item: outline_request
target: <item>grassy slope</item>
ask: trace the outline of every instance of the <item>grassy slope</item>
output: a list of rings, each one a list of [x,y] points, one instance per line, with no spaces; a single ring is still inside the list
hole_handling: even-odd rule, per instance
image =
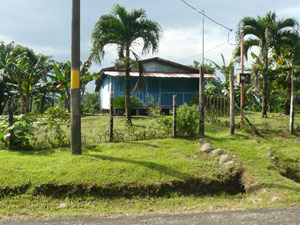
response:
[[[2,172],[0,175],[0,187],[25,184],[30,183],[34,185],[42,183],[56,183],[60,184],[77,183],[97,184],[102,185],[114,183],[115,184],[133,183],[144,184],[156,184],[160,182],[165,182],[182,179],[191,176],[206,177],[211,175],[217,173],[217,161],[204,155],[197,155],[197,140],[192,141],[180,139],[163,139],[157,140],[122,143],[106,143],[96,146],[91,146],[84,148],[82,156],[71,156],[69,150],[64,149],[60,150],[53,150],[17,152],[0,151],[0,169]]]
[[[65,207],[61,207],[62,200],[53,199],[44,197],[33,197],[28,195],[4,198],[0,203],[0,215],[24,215],[29,216],[50,215],[99,215],[125,213],[145,213],[154,211],[167,212],[192,211],[206,210],[210,211],[267,207],[298,206],[300,198],[299,194],[300,188],[299,184],[282,176],[274,167],[268,155],[269,151],[295,160],[300,160],[299,149],[299,139],[287,133],[288,117],[275,115],[265,120],[259,118],[259,114],[249,113],[249,117],[265,135],[262,139],[237,130],[235,137],[228,136],[228,128],[210,125],[206,125],[206,134],[212,141],[215,148],[222,147],[229,155],[236,155],[249,175],[250,185],[254,191],[246,195],[203,197],[199,198],[189,197],[156,198],[142,199],[119,199],[115,200],[91,198],[87,199],[83,202],[79,199],[64,199]],[[55,150],[40,152],[26,152],[28,153],[0,151],[1,169],[0,184],[15,184],[22,182],[40,182],[41,178],[51,182],[96,182],[104,182],[104,177],[107,182],[140,182],[144,183],[166,181],[170,179],[178,179],[188,174],[193,174],[198,172],[199,176],[216,176],[217,160],[201,155],[194,158],[197,147],[196,141],[167,139],[125,143],[103,144],[96,146],[88,146],[84,151],[84,155],[80,157],[73,157],[65,150]],[[96,125],[100,117],[88,117],[83,119],[83,128],[85,133],[94,128],[93,135],[97,136],[96,132],[97,126],[91,128],[90,124]],[[141,126],[145,124],[144,119],[140,118],[135,121]],[[300,116],[296,120],[296,124],[300,124]],[[120,125],[123,121],[119,117]],[[70,172],[73,170],[77,171],[77,173]],[[28,171],[24,172],[25,167]]]

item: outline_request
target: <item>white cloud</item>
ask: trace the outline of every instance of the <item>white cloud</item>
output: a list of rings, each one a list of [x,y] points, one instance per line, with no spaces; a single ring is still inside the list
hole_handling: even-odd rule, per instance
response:
[[[278,10],[279,14],[289,17],[295,17],[295,16],[300,14],[300,4],[296,5],[291,6],[293,7],[289,7],[287,8]],[[299,19],[299,16],[298,17]]]
[[[186,29],[182,28],[180,29],[167,29],[164,33],[160,45],[158,56],[181,63],[186,64],[192,63],[193,59],[200,61],[202,56],[202,32],[200,28],[196,28]],[[205,42],[204,46],[205,54],[205,58],[207,58],[217,62],[221,60],[220,53],[223,53],[228,62],[230,61],[232,53],[234,47],[228,43],[228,38],[227,33],[221,30],[215,29],[208,29],[205,33]],[[232,34],[231,39],[235,37]],[[232,43],[234,40],[229,41]]]

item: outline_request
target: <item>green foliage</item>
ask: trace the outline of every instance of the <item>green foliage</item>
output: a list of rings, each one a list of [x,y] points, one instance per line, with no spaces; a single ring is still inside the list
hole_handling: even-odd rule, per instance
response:
[[[113,101],[113,107],[116,109],[125,109],[125,96],[120,96],[116,98]],[[134,96],[131,96],[130,99],[130,104],[131,108],[139,108],[143,107],[144,104],[141,99],[138,98]]]
[[[38,122],[37,123],[40,127],[42,135],[41,136],[41,142],[37,141],[38,145],[37,146],[38,148],[59,147],[66,147],[70,146],[70,138],[68,134],[65,129],[65,127],[69,127],[70,125],[70,116],[68,112],[63,108],[59,106],[55,106],[55,107],[48,108],[45,112],[42,119]]]
[[[99,100],[99,96],[98,93],[94,92],[96,93],[86,93],[84,97],[83,110],[83,112],[94,113],[98,113],[100,110]]]
[[[1,116],[0,119],[0,142],[4,147],[8,147],[9,143],[9,139],[11,135],[10,131],[13,131],[14,135],[14,139],[12,148],[18,150],[22,150],[30,148],[30,140],[33,136],[33,128],[31,119],[27,116],[22,114],[21,115],[15,116],[14,119],[14,124],[13,126],[9,126],[7,116]]]
[[[183,136],[188,136],[190,137],[196,135],[198,130],[199,120],[199,113],[195,105],[193,106],[189,106],[185,104],[184,105],[179,107],[177,115],[177,125],[178,133]]]
[[[179,107],[177,113],[177,120],[176,118],[177,124],[177,129],[178,135],[191,137],[196,135],[198,131],[199,119],[199,112],[194,104],[192,107],[185,104],[184,105]],[[161,129],[165,131],[167,133],[172,133],[173,125],[173,120],[172,116],[163,116],[165,115],[158,117],[158,125],[159,123]]]
[[[161,109],[159,105],[154,103],[154,98],[153,96],[148,94],[146,97],[147,99],[148,97],[148,108],[147,112],[150,117],[156,118],[160,117]]]
[[[204,73],[209,74],[215,74],[216,70],[216,66],[215,68],[211,63],[207,64],[204,64]],[[193,61],[193,65],[188,65],[193,68],[200,69],[201,65],[199,61],[195,60]]]
[[[173,125],[173,120],[171,116],[170,116],[163,115],[158,118],[158,123],[161,129],[165,131],[165,132],[170,134],[172,133]]]

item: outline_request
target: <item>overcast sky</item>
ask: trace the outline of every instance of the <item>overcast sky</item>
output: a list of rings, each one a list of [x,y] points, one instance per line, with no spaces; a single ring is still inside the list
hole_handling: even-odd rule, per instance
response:
[[[88,56],[91,44],[90,38],[93,27],[101,15],[110,13],[114,4],[118,3],[125,6],[129,10],[142,8],[146,10],[148,18],[159,23],[163,30],[163,35],[158,54],[144,56],[142,58],[159,57],[184,64],[192,64],[194,59],[201,61],[202,16],[186,6],[179,0],[81,0],[81,61],[85,61]],[[56,61],[65,61],[70,60],[71,20],[71,12],[72,0],[0,0],[0,41],[8,42],[13,40],[16,44],[20,44],[33,49],[36,53],[40,53],[46,55],[51,55]],[[206,19],[205,26],[205,58],[221,63],[220,53],[223,53],[227,62],[230,61],[235,41],[235,30],[241,18],[248,16],[256,17],[265,15],[269,11],[275,11],[280,18],[294,17],[300,22],[300,0],[229,0],[225,1],[215,0],[185,0],[198,9],[203,9],[211,17],[215,20],[233,29],[234,31],[230,33],[230,43],[228,43],[228,31]],[[93,72],[97,72],[104,67],[112,66],[116,58],[115,46],[108,46],[106,49],[106,55],[101,65],[93,65],[91,69]],[[93,92],[93,84],[90,84],[88,88],[89,92]]]

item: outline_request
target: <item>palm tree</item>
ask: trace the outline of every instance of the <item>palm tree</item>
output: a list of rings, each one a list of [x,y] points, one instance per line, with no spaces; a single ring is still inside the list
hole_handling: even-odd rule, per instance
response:
[[[129,76],[131,64],[130,55],[131,51],[134,55],[133,48],[137,46],[142,46],[142,53],[147,55],[152,49],[152,53],[156,52],[159,46],[158,45],[161,34],[161,28],[156,22],[146,19],[146,12],[142,9],[127,12],[125,8],[117,4],[113,8],[111,14],[101,16],[95,25],[92,35],[92,42],[91,57],[94,62],[100,63],[105,54],[104,47],[109,44],[116,44],[118,53],[119,61],[121,61],[125,67],[125,111],[127,120],[131,125],[130,100],[130,87]]]
[[[292,18],[282,19],[278,20],[276,14],[273,12],[269,12],[263,17],[258,16],[257,18],[251,17],[245,17],[240,21],[237,36],[240,37],[240,32],[243,31],[245,37],[249,37],[244,41],[244,52],[247,59],[247,52],[254,46],[258,46],[260,52],[259,56],[260,60],[263,64],[262,77],[263,75],[263,87],[262,110],[262,117],[267,117],[268,101],[268,80],[269,58],[270,50],[274,48],[278,43],[282,44],[285,40],[285,38],[292,34],[291,29],[297,25],[296,20]],[[236,56],[240,53],[237,47]]]
[[[294,81],[296,76],[299,76],[300,70],[300,37],[298,33],[291,37],[287,40],[288,44],[283,45],[279,47],[279,53],[281,54],[275,54],[278,58],[277,64],[282,71],[283,74],[286,75],[285,77],[287,89],[287,101],[289,101],[289,104],[286,104],[291,108],[288,111],[290,115],[290,133],[294,134],[294,119],[295,113],[294,104],[296,96],[295,89],[296,85]]]

